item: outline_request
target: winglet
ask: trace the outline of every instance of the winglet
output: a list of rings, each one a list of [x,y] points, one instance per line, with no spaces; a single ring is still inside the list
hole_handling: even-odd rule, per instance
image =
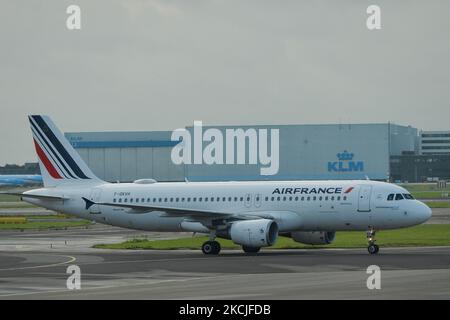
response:
[[[81,198],[84,200],[86,204],[85,209],[87,210],[94,205],[95,205],[95,202],[92,201],[84,197]]]

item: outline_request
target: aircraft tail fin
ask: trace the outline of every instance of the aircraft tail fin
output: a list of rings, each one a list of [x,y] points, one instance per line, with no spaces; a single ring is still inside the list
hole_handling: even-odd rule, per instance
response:
[[[62,133],[48,116],[40,115],[30,115],[29,119],[35,147],[38,158],[44,185],[46,187],[50,187],[64,184],[87,183],[102,183],[103,181],[96,177],[72,146]]]

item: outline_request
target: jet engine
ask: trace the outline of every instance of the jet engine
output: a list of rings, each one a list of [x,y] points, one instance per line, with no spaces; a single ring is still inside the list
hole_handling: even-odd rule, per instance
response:
[[[299,231],[295,232],[291,232],[291,237],[294,241],[305,244],[316,245],[322,245],[331,244],[335,239],[335,232],[318,231],[306,232]]]
[[[278,235],[278,226],[276,222],[272,220],[266,219],[260,219],[254,220],[239,221],[232,223],[229,232],[230,237],[233,242],[240,245],[244,246],[257,248],[262,247],[271,246],[276,242]]]

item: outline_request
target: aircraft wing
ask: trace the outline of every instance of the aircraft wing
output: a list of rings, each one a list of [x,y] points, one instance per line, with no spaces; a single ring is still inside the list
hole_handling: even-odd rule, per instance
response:
[[[206,210],[200,210],[184,208],[177,208],[161,206],[155,206],[141,205],[125,203],[111,203],[101,202],[97,203],[88,199],[83,197],[82,199],[86,202],[86,209],[88,209],[93,205],[100,205],[131,209],[136,212],[132,213],[145,213],[153,211],[160,211],[165,212],[168,216],[175,217],[177,216],[182,217],[200,217],[207,218],[205,217],[216,218],[225,218],[233,216],[233,214],[225,212],[212,211]]]

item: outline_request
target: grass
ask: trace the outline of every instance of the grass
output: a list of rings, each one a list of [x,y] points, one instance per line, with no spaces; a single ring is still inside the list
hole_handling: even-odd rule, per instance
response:
[[[0,230],[12,230],[33,229],[37,229],[41,230],[46,229],[61,229],[77,227],[87,226],[91,224],[91,222],[86,220],[82,220],[78,221],[53,221],[49,222],[45,221],[34,221],[28,222],[24,224],[0,224]]]
[[[29,208],[37,208],[36,206],[25,202],[0,202],[0,209],[12,209]]]
[[[421,192],[412,192],[412,195],[417,199],[433,199],[448,198],[448,196],[450,193],[450,192],[446,191],[425,191]],[[446,195],[447,193],[447,197]]]
[[[447,188],[443,189],[438,189],[437,187],[437,183],[424,183],[422,184],[399,184],[406,189],[411,192],[425,192],[429,191],[446,192],[450,192],[450,183],[447,184]]]
[[[429,206],[431,208],[450,208],[450,201],[431,201],[429,202],[425,202],[427,206]]]
[[[48,214],[43,215],[33,214],[20,214],[14,215],[2,214],[0,211],[0,218],[5,217],[25,217],[31,219],[65,219],[76,218],[76,217],[71,215],[62,213]]]
[[[403,187],[412,193],[413,196],[418,199],[433,199],[444,198],[446,194],[450,194],[450,182],[447,187],[443,189],[438,189],[436,183],[422,183],[420,184],[399,184]]]
[[[0,202],[20,202],[20,197],[11,195],[0,194]]]
[[[424,225],[403,229],[377,232],[377,244],[384,247],[421,246],[445,246],[450,245],[450,224],[448,225]],[[135,239],[121,243],[113,244],[103,244],[95,245],[94,248],[111,249],[149,249],[154,250],[199,249],[204,241],[207,241],[208,237],[201,236],[177,239],[163,240],[157,240]],[[289,238],[283,237],[279,237],[277,244],[269,249],[290,249],[331,248],[361,248],[367,246],[366,236],[365,232],[338,232],[336,235],[336,240],[333,244],[325,246],[314,246],[298,243]],[[218,239],[223,249],[240,249],[240,246],[236,245],[230,240]]]

